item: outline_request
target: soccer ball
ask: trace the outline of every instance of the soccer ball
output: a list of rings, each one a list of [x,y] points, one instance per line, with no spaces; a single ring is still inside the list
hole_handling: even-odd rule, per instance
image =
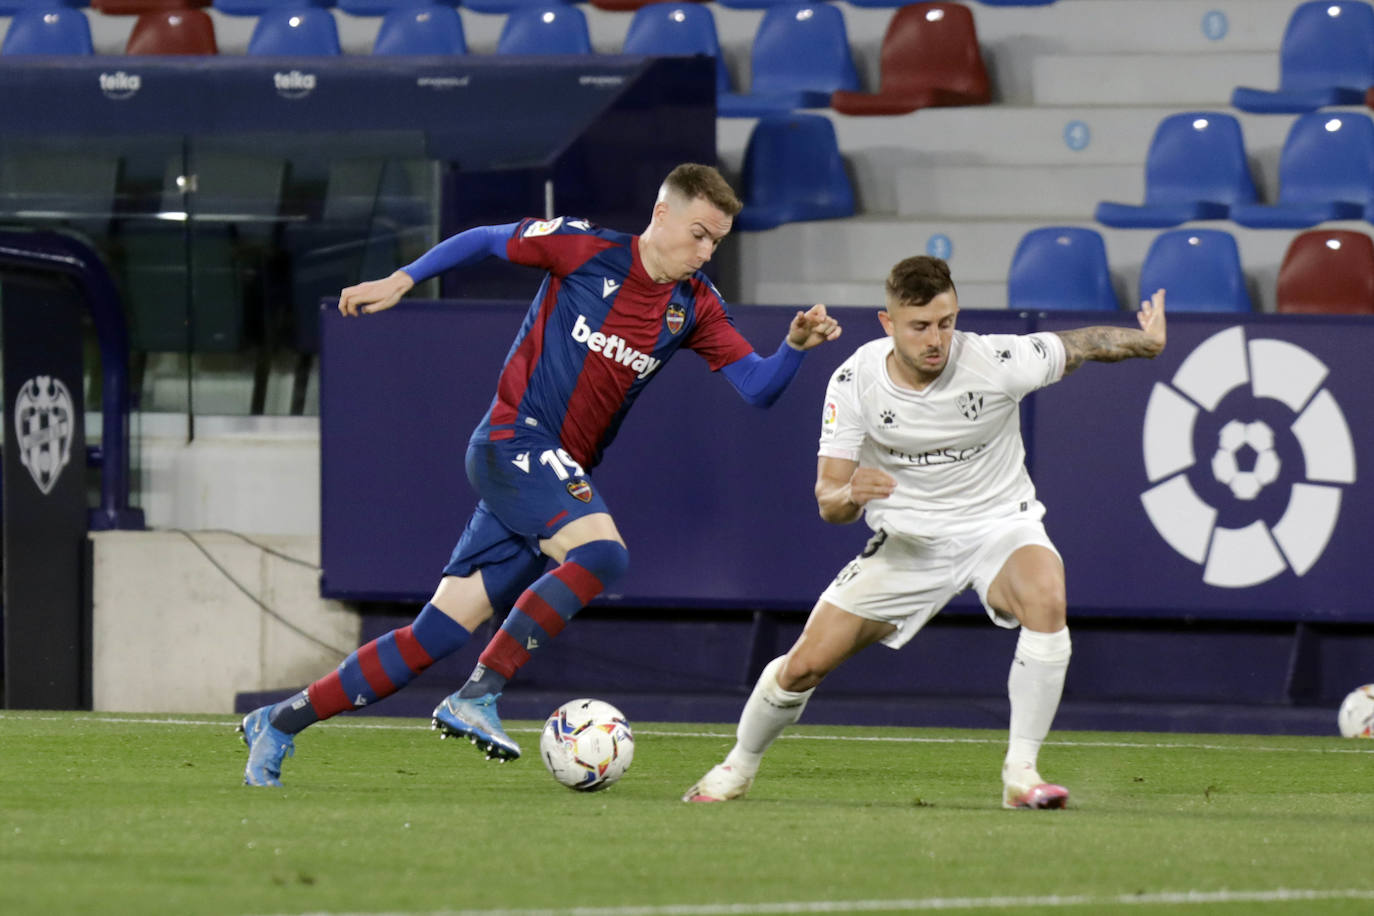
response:
[[[1348,738],[1374,738],[1374,684],[1366,684],[1349,693],[1341,704],[1338,713],[1338,723],[1341,734]]]
[[[595,699],[584,698],[568,701],[552,713],[546,721],[540,736],[541,755],[547,768],[558,782],[576,791],[598,791],[608,787],[620,779],[628,769],[633,759],[634,741],[631,727],[621,712],[609,703]]]

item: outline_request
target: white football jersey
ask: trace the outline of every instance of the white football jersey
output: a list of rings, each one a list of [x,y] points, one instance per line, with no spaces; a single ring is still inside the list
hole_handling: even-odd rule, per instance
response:
[[[893,345],[887,336],[863,345],[831,375],[821,425],[819,455],[857,461],[860,465],[882,469],[898,480],[893,496],[867,503],[864,514],[871,529],[909,536],[940,536],[1016,511],[1036,497],[1024,463],[1025,452],[1020,429],[1019,403],[1025,395],[1062,378],[1066,359],[1062,340],[1052,332],[1023,335],[980,335],[955,330],[945,370],[921,392],[897,386],[890,377],[885,363]]]

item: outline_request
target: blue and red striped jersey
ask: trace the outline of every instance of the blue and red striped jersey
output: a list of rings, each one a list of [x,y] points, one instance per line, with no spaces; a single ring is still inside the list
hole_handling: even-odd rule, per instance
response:
[[[512,438],[516,424],[540,426],[555,432],[563,448],[585,468],[595,467],[639,393],[666,361],[682,346],[699,353],[713,372],[752,353],[754,349],[736,329],[720,294],[701,271],[681,283],[654,283],[641,262],[638,236],[601,228],[582,219],[561,217],[549,220],[523,219],[506,243],[506,257],[511,262],[542,268],[548,272],[526,315],[505,362],[493,402],[475,436],[493,439]]]

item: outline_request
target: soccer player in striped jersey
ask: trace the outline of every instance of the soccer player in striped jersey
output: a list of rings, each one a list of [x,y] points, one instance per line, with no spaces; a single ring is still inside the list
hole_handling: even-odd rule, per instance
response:
[[[628,552],[602,493],[589,477],[632,404],[666,360],[683,347],[695,351],[752,405],[769,406],[799,369],[804,352],[839,336],[841,329],[822,304],[795,314],[776,353],[761,358],[735,328],[719,293],[701,270],[729,231],[742,204],[715,168],[691,163],[676,167],[661,184],[648,227],[636,236],[566,217],[476,228],[457,234],[390,276],[342,290],[339,307],[344,316],[368,315],[390,308],[420,280],[493,256],[546,271],[507,357],[490,408],[470,439],[465,461],[468,476],[481,498],[443,571],[438,589],[413,622],[361,647],[334,670],[289,699],[250,712],[239,726],[250,749],[245,784],[279,786],[282,758],[294,752],[293,736],[310,724],[390,695],[435,661],[464,646],[474,628],[498,612],[508,613],[466,684],[434,709],[434,726],[444,736],[466,736],[492,759],[515,759],[522,751],[502,728],[495,704],[507,681],[586,604],[616,584],[627,568]]]
[[[877,641],[899,649],[958,593],[972,586],[995,624],[1021,630],[1008,679],[1011,734],[1001,773],[1005,808],[1061,808],[1067,803],[1068,791],[1039,777],[1037,757],[1058,707],[1070,655],[1063,564],[1041,521],[1045,512],[1025,467],[1018,406],[1025,395],[1059,380],[1087,360],[1111,362],[1134,357],[1154,358],[1166,344],[1163,289],[1141,305],[1137,328],[1099,327],[1024,335],[980,335],[956,331],[957,293],[945,261],[920,255],[896,264],[886,282],[886,309],[878,315],[888,336],[864,344],[832,374],[822,417],[815,495],[823,520],[844,525],[864,517],[874,534],[861,554],[843,567],[817,601],[800,637],[787,653],[766,665],[743,710],[733,750],[683,795],[686,802],[722,802],[744,796],[754,780],[764,752],[788,724],[795,723],[819,682],[849,657]]]

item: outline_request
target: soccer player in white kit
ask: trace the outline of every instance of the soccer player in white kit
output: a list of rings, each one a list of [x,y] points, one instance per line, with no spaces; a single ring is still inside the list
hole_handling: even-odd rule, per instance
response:
[[[1057,381],[1087,360],[1110,362],[1159,355],[1165,344],[1164,290],[1157,291],[1138,313],[1140,329],[1104,326],[1022,335],[981,335],[957,331],[958,296],[945,260],[918,255],[896,264],[886,282],[886,309],[878,314],[887,336],[862,345],[831,377],[823,410],[815,494],[822,519],[838,525],[864,518],[874,533],[861,554],[843,567],[819,598],[793,648],[766,666],[744,708],[732,751],[684,794],[684,802],[713,802],[740,798],[751,787],[763,754],[786,726],[797,721],[817,684],[843,661],[876,641],[899,649],[959,592],[973,586],[994,624],[1021,629],[1008,679],[1011,732],[1002,771],[1004,808],[1063,808],[1069,791],[1040,778],[1037,756],[1057,710],[1070,654],[1063,564],[1041,521],[1045,512],[1025,467],[1018,408],[1023,396]]]

